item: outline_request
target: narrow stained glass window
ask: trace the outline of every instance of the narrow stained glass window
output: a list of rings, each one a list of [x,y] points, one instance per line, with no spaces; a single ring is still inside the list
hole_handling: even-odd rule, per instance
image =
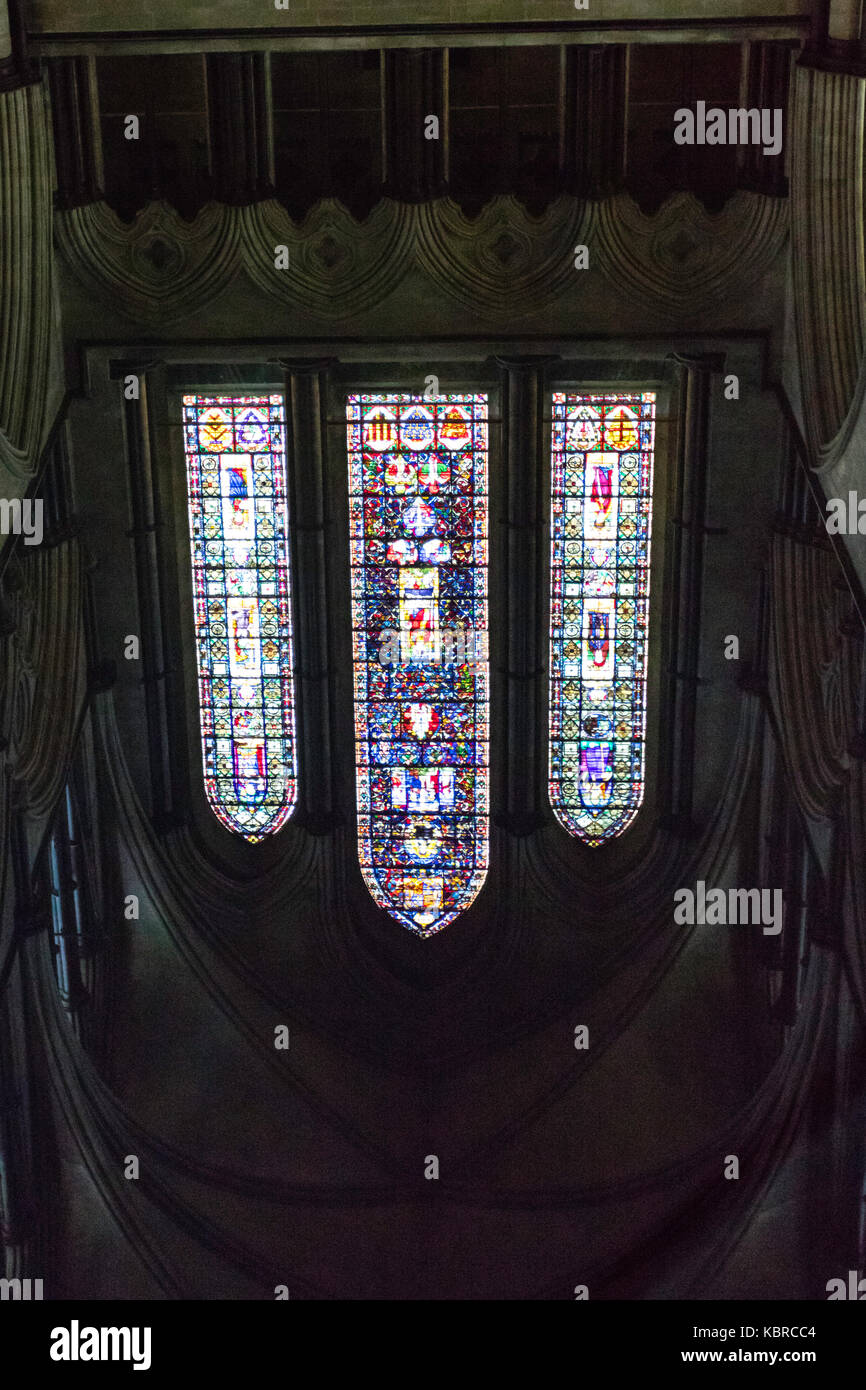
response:
[[[444,927],[472,902],[486,877],[488,857],[487,474],[487,396],[450,393],[431,400],[404,394],[350,395],[347,404],[351,543],[359,857],[364,879],[375,901],[406,927],[426,938]]]
[[[293,666],[285,472],[285,414],[282,396],[183,396],[184,443],[186,452],[195,626],[205,789],[209,804],[223,825],[253,843],[278,830],[292,811],[296,796]]]
[[[552,433],[552,555],[549,797],[557,819],[570,832],[594,847],[625,830],[636,816],[644,796],[647,654],[655,393],[554,394]]]

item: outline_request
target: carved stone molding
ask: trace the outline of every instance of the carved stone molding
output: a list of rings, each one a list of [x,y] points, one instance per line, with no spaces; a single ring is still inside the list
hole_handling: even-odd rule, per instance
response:
[[[813,821],[830,819],[839,806],[840,792],[851,776],[852,760],[847,750],[856,732],[855,699],[858,672],[851,661],[850,638],[839,638],[839,619],[847,600],[843,592],[832,587],[836,564],[831,554],[780,535],[773,536],[770,552],[776,677],[772,684],[772,697],[794,791],[803,813]]]
[[[3,692],[4,724],[9,742],[7,757],[10,772],[16,783],[18,797],[30,820],[43,824],[56,803],[64,781],[83,693],[82,674],[81,567],[77,543],[73,541],[51,548],[41,548],[21,559],[22,584],[14,596],[15,630],[9,638],[7,681]]]
[[[791,202],[794,283],[799,356],[808,441],[813,462],[827,462],[833,452],[828,448],[843,428],[853,402],[864,355],[866,332],[866,213],[864,209],[863,144],[866,125],[866,80],[860,77],[799,68],[794,90],[794,157],[792,161]]]
[[[573,246],[591,242],[594,226],[592,205],[574,198],[560,198],[540,217],[531,216],[513,196],[502,196],[491,201],[477,219],[471,220],[450,200],[438,200],[419,209],[418,261],[444,292],[490,317],[510,321],[538,310],[540,305],[560,297],[575,278]]]
[[[297,226],[279,202],[272,200],[243,209],[243,257],[248,275],[271,297],[301,303],[324,315],[341,317],[359,312],[385,299],[408,271],[415,239],[416,211],[408,205],[382,200],[364,221],[359,224],[338,201],[322,200]],[[275,267],[275,247],[285,245],[289,252],[289,268],[282,270]]]
[[[49,369],[52,329],[51,164],[44,91],[39,84],[0,93],[0,318],[0,488],[5,496],[20,495],[34,469],[44,436],[49,398]]]
[[[709,214],[691,193],[676,193],[653,215],[645,215],[628,195],[619,195],[599,203],[598,253],[604,273],[619,289],[666,316],[682,321],[694,321],[708,308],[742,292],[763,276],[782,248],[788,232],[787,201],[739,190],[718,214]]]
[[[742,191],[717,215],[708,215],[691,195],[676,195],[653,216],[645,216],[626,194],[598,202],[562,196],[540,216],[531,216],[513,196],[497,197],[473,220],[447,197],[418,206],[385,199],[360,223],[339,202],[324,199],[298,225],[275,199],[240,208],[211,203],[189,224],[165,203],[151,203],[127,226],[103,202],[57,215],[58,245],[69,267],[90,292],[121,306],[124,314],[143,325],[174,323],[204,308],[242,269],[272,300],[302,306],[329,319],[344,319],[385,301],[414,269],[420,269],[446,296],[496,324],[527,318],[580,284],[574,265],[574,246],[586,244],[591,261],[617,289],[658,314],[690,324],[708,308],[747,288],[771,266],[787,234],[786,202]],[[288,266],[277,268],[277,247],[288,249]]]
[[[178,321],[226,288],[240,268],[240,209],[211,203],[189,224],[165,202],[150,203],[130,225],[123,223],[104,201],[68,210],[56,218],[57,246],[89,292],[112,301],[121,295],[125,313],[134,321],[149,324]]]

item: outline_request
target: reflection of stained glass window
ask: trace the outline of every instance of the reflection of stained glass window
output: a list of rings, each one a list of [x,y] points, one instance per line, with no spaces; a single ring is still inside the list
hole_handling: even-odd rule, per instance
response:
[[[448,394],[431,400],[404,394],[350,395],[347,405],[349,465],[359,854],[364,879],[376,902],[412,931],[427,937],[442,928],[471,903],[485,879],[488,859],[487,396]]]
[[[253,843],[278,830],[292,811],[296,795],[295,743],[284,438],[284,408],[282,396],[187,396],[183,397],[184,441],[186,450],[196,637],[205,787],[210,806],[223,824]]]
[[[552,436],[552,550],[550,732],[550,797],[554,812],[566,829],[593,846],[622,832],[636,816],[644,794],[645,709],[655,398],[654,392],[589,395],[554,393]]]

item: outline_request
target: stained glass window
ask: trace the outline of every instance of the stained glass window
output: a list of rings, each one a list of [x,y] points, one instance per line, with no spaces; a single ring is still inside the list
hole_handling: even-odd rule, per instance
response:
[[[285,415],[282,395],[222,396],[185,395],[182,402],[187,470],[195,627],[205,788],[208,802],[222,824],[253,843],[278,830],[290,814],[296,797],[293,667],[285,471]]]
[[[375,901],[405,926],[425,938],[442,929],[473,901],[487,875],[488,853],[487,474],[487,396],[448,393],[430,400],[406,394],[350,395],[347,405],[350,503],[359,859],[365,881]]]
[[[549,797],[558,821],[570,832],[594,847],[622,832],[635,818],[644,795],[647,650],[655,396],[651,393],[554,394],[552,432],[552,549]]]

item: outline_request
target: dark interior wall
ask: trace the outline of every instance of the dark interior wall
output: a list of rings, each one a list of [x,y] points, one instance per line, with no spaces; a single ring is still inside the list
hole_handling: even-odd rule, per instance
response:
[[[81,338],[114,346],[78,348],[89,391],[72,413],[73,475],[85,542],[97,561],[96,624],[109,651],[142,626],[141,549],[133,538],[143,469],[156,504],[155,551],[168,679],[164,681],[165,735],[182,774],[169,817],[156,816],[147,696],[134,663],[121,663],[104,734],[118,814],[121,890],[141,898],[141,922],[118,925],[112,969],[117,1028],[107,1072],[113,1092],[156,1148],[148,1157],[174,1192],[181,1176],[193,1223],[211,1192],[224,1204],[202,1241],[225,1261],[206,1277],[178,1253],[174,1274],[191,1289],[266,1287],[293,1249],[292,1286],[332,1296],[536,1296],[555,1269],[606,1279],[627,1250],[652,1249],[677,1200],[700,1203],[718,1159],[704,1152],[766,1082],[783,1041],[767,1013],[767,985],[743,993],[743,977],[769,978],[747,942],[706,927],[688,940],[670,928],[673,887],[707,873],[736,883],[738,858],[727,829],[754,754],[734,663],[723,659],[724,634],[738,634],[744,665],[761,645],[754,579],[741,556],[761,557],[785,441],[779,407],[763,383],[782,294],[779,258],[769,252],[758,283],[708,304],[701,318],[666,309],[621,292],[590,236],[591,270],[565,280],[554,255],[523,304],[519,266],[501,262],[502,296],[479,313],[466,290],[442,294],[424,258],[408,269],[394,256],[394,276],[360,313],[314,307],[265,294],[259,276],[239,275],[172,323],[154,319],[146,344],[121,300],[83,292],[80,254],[69,245],[62,300],[70,348]],[[542,425],[539,445],[521,454],[546,495],[551,388],[627,381],[659,390],[647,805],[632,834],[598,854],[575,843],[552,821],[542,778],[534,788],[540,827],[528,837],[503,828],[495,802],[491,870],[479,900],[450,929],[423,943],[373,906],[356,866],[343,404],[349,389],[419,389],[434,370],[443,389],[488,389],[492,406],[492,515],[504,513],[512,453],[501,406],[510,371],[532,371]],[[323,574],[295,576],[301,590],[317,585],[327,631],[331,758],[300,773],[333,787],[330,815],[313,836],[300,815],[273,841],[254,848],[225,836],[206,807],[200,783],[177,393],[185,387],[283,383],[279,359],[319,359],[327,562]],[[500,98],[503,73],[529,111],[540,91],[497,55],[485,85],[451,88],[470,125],[497,96],[501,167],[514,171],[520,140]],[[494,661],[509,666],[501,613],[522,577],[508,570],[494,525],[491,581]],[[334,1193],[327,1230],[313,1237],[302,1207],[286,1208],[287,1193],[321,1185]],[[493,203],[473,229],[510,256],[528,234],[520,213],[496,223]],[[509,1196],[548,1190],[592,1194],[585,1216],[564,1201],[521,1216]],[[324,89],[350,102],[353,86],[323,87],[320,59],[283,101],[310,112]],[[494,690],[492,752],[502,794],[513,764],[506,759],[507,697]],[[448,1197],[435,1218],[423,1195],[423,1158],[433,1152],[447,1173]],[[698,637],[680,677],[668,652],[670,632],[685,621]],[[318,244],[334,260],[351,245],[355,223],[332,222]],[[663,1287],[660,1270],[635,1268],[629,1296]],[[291,1024],[289,1065],[272,1055],[273,1027]],[[687,1199],[669,1176],[655,1188],[649,1173],[679,1171],[690,1154]],[[543,747],[547,690],[538,675],[534,733]],[[141,371],[142,402],[122,402],[127,372]],[[594,1040],[588,1058],[574,1049],[574,1027],[585,1021]],[[446,261],[459,247],[457,225],[441,232]],[[707,261],[706,233],[678,228]],[[280,1203],[281,1225],[269,1227],[260,1201]],[[541,593],[530,621],[544,627],[548,596]],[[542,553],[548,545],[546,504],[536,521]],[[625,1228],[619,1185],[635,1187]],[[726,400],[725,373],[738,375],[739,400]],[[170,276],[176,231],[163,224]],[[687,565],[671,539],[690,531]],[[84,1260],[80,1282],[101,1279],[94,1262]],[[513,362],[553,360],[548,369],[497,365]],[[700,474],[702,502],[684,500]],[[724,1219],[710,1205],[698,1224]],[[686,710],[696,729],[682,742]]]
[[[617,1186],[678,1164],[731,1122],[766,1078],[779,1048],[761,994],[743,1000],[744,942],[707,927],[676,947],[670,924],[673,886],[689,879],[691,857],[711,855],[725,876],[724,813],[734,805],[744,750],[736,663],[723,660],[723,631],[739,634],[744,662],[758,645],[753,575],[742,566],[743,552],[756,557],[773,512],[784,435],[777,405],[762,388],[763,350],[759,339],[690,340],[690,352],[737,368],[742,398],[726,402],[720,365],[709,379],[705,568],[697,691],[698,757],[693,777],[696,844],[667,828],[664,801],[655,787],[633,836],[599,854],[571,842],[547,811],[543,828],[525,841],[495,831],[490,881],[475,906],[437,939],[417,942],[371,905],[355,865],[343,403],[349,388],[410,388],[435,359],[443,389],[490,389],[493,419],[492,506],[500,514],[505,483],[499,371],[490,359],[491,342],[463,340],[457,360],[441,348],[379,348],[380,363],[333,341],[325,452],[336,801],[332,828],[314,838],[293,822],[273,843],[251,849],[225,837],[204,804],[199,781],[194,675],[181,620],[189,618],[177,390],[207,380],[206,352],[168,348],[173,362],[146,373],[153,462],[162,506],[159,541],[180,605],[165,617],[185,670],[186,707],[174,713],[192,781],[184,824],[156,835],[140,817],[152,794],[139,673],[121,666],[109,732],[113,795],[119,800],[122,891],[141,896],[142,921],[116,927],[113,968],[117,1033],[108,1072],[113,1091],[141,1129],[177,1154],[207,1153],[205,1188],[254,1181],[271,1199],[300,1184],[367,1193],[363,1206],[337,1195],[332,1221],[293,1265],[293,1282],[328,1296],[387,1296],[395,1281],[408,1297],[529,1296],[544,1285],[546,1264],[608,1266],[622,1255],[623,1225]],[[85,542],[97,562],[97,625],[109,649],[137,626],[136,588],[129,581],[130,452],[124,439],[121,360],[106,348],[91,356],[90,397],[73,411],[74,473]],[[634,340],[589,339],[576,346],[562,340],[551,381],[575,383],[620,376],[627,358],[632,376],[660,387],[652,659],[661,667],[664,616],[672,601],[665,551],[678,519],[674,483],[681,422],[673,339],[650,341],[636,357]],[[221,1208],[220,1223],[242,1221],[244,1259],[263,1283],[309,1236],[297,1209],[272,1231],[249,1192],[240,1207]],[[507,1206],[479,1226],[475,1204],[489,1191],[567,1190],[575,1185],[599,1193],[589,1226],[572,1211],[522,1218]],[[280,387],[280,368],[255,365],[284,351],[235,346],[232,365],[212,368],[212,380],[248,378]],[[421,1160],[436,1153],[454,1190],[435,1222],[417,1190]],[[664,783],[664,685],[657,671],[650,707],[651,767]],[[293,1029],[287,1070],[268,1053],[274,1025],[283,1020]],[[642,1238],[652,1243],[654,1202],[644,1195],[631,1209]],[[586,1021],[599,1047],[586,1060],[573,1050],[574,1026]],[[493,760],[503,757],[503,711],[493,704]],[[78,1287],[98,1278],[95,1257],[81,1260]],[[386,1207],[402,1233],[394,1244],[378,1223]],[[185,1267],[182,1278],[205,1290],[213,1279]],[[514,577],[499,572],[492,591],[502,596]],[[401,310],[421,328],[417,297]],[[534,467],[546,469],[547,433]],[[748,511],[737,504],[745,486],[752,487]],[[228,1267],[218,1278],[240,1289]]]
[[[392,145],[419,162],[441,152],[440,181],[426,195],[446,191],[473,217],[494,195],[511,193],[537,214],[560,194],[578,186],[593,195],[624,188],[648,211],[655,211],[673,192],[690,190],[713,212],[723,206],[738,186],[783,187],[785,160],[727,145],[677,145],[673,138],[676,111],[700,101],[726,109],[750,103],[786,107],[790,44],[728,42],[567,46],[461,47],[428,57],[435,74],[426,88],[422,76],[424,53],[405,58],[382,50],[286,52],[256,55],[257,75],[273,147],[272,188],[294,218],[300,218],[322,197],[336,197],[360,217],[396,186],[386,167]],[[215,114],[235,68],[255,55],[176,53],[145,56],[101,55],[95,58],[107,201],[128,220],[152,197],[164,197],[189,218],[212,197],[225,197],[225,152]],[[403,80],[418,90],[418,112],[392,105],[392,89]],[[442,123],[436,143],[425,138],[424,122],[431,113]],[[132,113],[140,119],[140,139],[126,139],[123,122]]]

